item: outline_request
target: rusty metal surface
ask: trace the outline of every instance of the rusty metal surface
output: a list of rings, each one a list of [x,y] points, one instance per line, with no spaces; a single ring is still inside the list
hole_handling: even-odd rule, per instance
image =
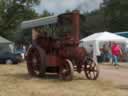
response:
[[[69,32],[70,34],[65,35],[65,36],[62,40],[58,39],[58,40],[56,39],[47,37],[47,36],[45,33],[42,37],[40,34],[36,34],[36,33],[35,29],[32,34],[37,36],[33,36],[33,46],[37,46],[40,47],[35,49],[38,51],[38,55],[37,59],[40,58],[42,58],[42,60],[38,63],[43,65],[42,63],[44,59],[42,57],[42,51],[40,51],[41,49],[45,51],[46,56],[46,60],[44,65],[46,65],[45,68],[50,68],[55,67],[59,68],[60,73],[58,73],[61,77],[63,72],[63,77],[64,75],[68,77],[71,78],[70,76],[72,76],[72,72],[70,72],[72,69],[72,66],[74,66],[74,65],[77,66],[77,72],[81,73],[80,72],[84,69],[82,68],[84,64],[84,67],[85,75],[90,75],[89,73],[87,74],[87,65],[89,64],[85,58],[87,54],[85,49],[78,46],[79,44],[80,20],[79,12],[77,11],[67,14],[64,14],[60,15],[59,19],[65,18],[65,17],[71,20],[72,28],[71,32]],[[31,54],[27,56],[30,58],[35,54],[31,52],[30,52]],[[34,68],[35,67],[27,69],[32,72],[33,72]],[[31,61],[27,59],[28,63],[27,62],[28,66],[30,66],[31,64],[29,62]],[[89,65],[91,65],[95,62],[91,62],[91,64]],[[65,61],[67,60],[71,62],[69,62]],[[91,77],[87,79],[92,79]],[[92,68],[94,67],[90,67],[90,69]],[[44,70],[43,67],[42,70]],[[97,77],[94,78],[97,79]],[[39,69],[38,71],[40,72]],[[72,65],[71,67],[71,63]],[[32,65],[33,66],[33,63]]]

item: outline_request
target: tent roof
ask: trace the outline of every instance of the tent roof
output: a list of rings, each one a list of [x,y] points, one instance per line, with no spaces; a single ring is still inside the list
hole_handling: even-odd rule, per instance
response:
[[[124,31],[126,32],[115,32],[115,34],[120,34],[118,35],[128,33],[128,31]]]
[[[95,40],[100,41],[116,41],[114,42],[118,41],[116,42],[122,42],[127,41],[127,38],[121,36],[108,32],[101,32],[99,33],[95,33],[87,37],[82,39],[81,41],[87,42],[88,41],[97,41]]]
[[[128,38],[128,31],[126,32],[116,32],[115,34]]]
[[[12,43],[12,42],[0,36],[0,43]]]

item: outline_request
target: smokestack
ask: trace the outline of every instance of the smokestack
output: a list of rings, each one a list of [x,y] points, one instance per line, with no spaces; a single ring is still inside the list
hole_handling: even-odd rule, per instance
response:
[[[73,11],[72,22],[73,23],[72,26],[73,31],[72,29],[73,33],[73,34],[75,38],[73,38],[77,41],[79,41],[80,29],[80,14],[79,10],[75,10]]]

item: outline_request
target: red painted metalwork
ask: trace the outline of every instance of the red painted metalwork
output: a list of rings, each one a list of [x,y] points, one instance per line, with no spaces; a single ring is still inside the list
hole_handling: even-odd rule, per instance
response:
[[[26,57],[28,69],[29,74],[33,76],[38,76],[43,75],[47,72],[53,72],[53,71],[59,74],[60,78],[64,79],[65,80],[72,80],[73,78],[73,72],[75,67],[73,66],[76,66],[76,70],[80,73],[83,69],[88,79],[92,79],[93,80],[97,79],[97,78],[99,74],[96,63],[90,58],[88,57],[85,49],[78,46],[79,44],[80,25],[80,16],[78,11],[74,11],[74,12],[63,14],[58,16],[58,24],[62,24],[63,22],[62,20],[68,19],[71,23],[72,31],[65,35],[63,39],[57,39],[50,37],[49,38],[45,32],[44,33],[46,34],[41,34],[38,29],[33,29],[33,36],[32,47],[29,49],[27,54]],[[92,75],[94,76],[93,78],[91,73],[94,73],[95,71],[96,75]],[[39,34],[35,34],[36,31]],[[36,64],[34,60],[34,59],[36,59]]]
[[[59,66],[59,65],[61,62],[58,56],[57,55],[49,54],[47,56],[47,62],[48,66],[53,67]]]

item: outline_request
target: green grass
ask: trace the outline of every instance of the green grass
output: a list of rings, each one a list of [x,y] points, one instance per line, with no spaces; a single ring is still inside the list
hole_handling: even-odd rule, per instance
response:
[[[75,78],[74,80],[69,82],[65,81],[58,80],[58,78],[47,78],[49,77],[43,78],[32,78],[30,79],[28,74],[27,73],[26,66],[25,64],[13,65],[2,65],[1,63],[0,68],[0,96],[128,96],[128,94],[127,90],[122,90],[118,89],[109,81],[104,81],[100,80],[94,81],[86,80],[83,75],[75,74]]]

